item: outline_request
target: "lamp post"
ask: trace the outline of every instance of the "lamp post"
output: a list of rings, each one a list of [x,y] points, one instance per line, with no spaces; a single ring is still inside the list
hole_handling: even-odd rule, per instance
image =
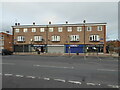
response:
[[[85,45],[85,26],[86,20],[83,21],[84,31],[84,54],[86,57]]]
[[[32,45],[33,39],[30,39],[31,43],[31,53],[32,51]]]

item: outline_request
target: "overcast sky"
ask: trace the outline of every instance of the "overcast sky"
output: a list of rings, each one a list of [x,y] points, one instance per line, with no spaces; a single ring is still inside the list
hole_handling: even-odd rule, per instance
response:
[[[36,24],[48,24],[48,21],[53,21],[51,22],[55,24],[57,23],[61,23],[59,24],[65,23],[66,19],[69,23],[83,23],[81,22],[85,19],[88,23],[92,22],[96,23],[97,22],[103,23],[101,22],[106,22],[107,24],[107,40],[111,40],[118,39],[118,3],[116,2],[22,2],[3,2],[2,5],[2,26],[1,30],[7,30],[11,31],[11,26],[14,25],[15,22],[20,22],[22,26],[22,24],[31,24],[34,22],[36,22]],[[0,6],[1,8],[1,4]]]

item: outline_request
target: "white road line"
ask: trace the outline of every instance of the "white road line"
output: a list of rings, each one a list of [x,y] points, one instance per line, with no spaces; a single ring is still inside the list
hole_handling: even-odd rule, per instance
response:
[[[97,84],[91,83],[85,83],[88,85],[95,85]]]
[[[44,80],[50,80],[50,78],[44,78]]]
[[[111,71],[114,72],[119,70],[106,69],[98,69],[96,70],[103,71]]]
[[[55,79],[53,80],[58,81],[65,82],[65,80],[61,79]]]
[[[96,56],[99,60],[103,60],[97,56]]]
[[[12,76],[14,74],[3,74],[6,76]]]
[[[34,79],[36,77],[32,76],[26,76],[26,78],[30,78]]]
[[[0,64],[5,65],[16,65],[13,63],[0,63]]]
[[[76,55],[74,55],[69,58],[72,58]]]
[[[17,77],[25,77],[22,75],[14,75]]]
[[[119,86],[117,85],[107,85],[110,87],[115,88],[119,88]]]
[[[81,82],[77,81],[69,81],[67,82],[78,84],[83,84]]]
[[[54,68],[59,68],[70,69],[74,69],[74,67],[64,67],[54,66],[42,65],[32,65],[37,67],[41,67]]]

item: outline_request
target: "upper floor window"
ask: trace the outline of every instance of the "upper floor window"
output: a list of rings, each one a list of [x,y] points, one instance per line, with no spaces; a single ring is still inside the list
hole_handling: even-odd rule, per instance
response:
[[[27,28],[25,28],[24,27],[23,32],[27,32]]]
[[[17,41],[25,41],[25,37],[23,36],[18,36],[17,39]]]
[[[43,41],[42,36],[34,36],[34,41],[42,41],[42,39]]]
[[[52,36],[52,41],[60,41],[60,36]]]
[[[92,27],[90,26],[88,26],[87,29],[87,31],[92,31]]]
[[[77,31],[79,32],[82,31],[82,27],[77,27]]]
[[[67,27],[67,31],[69,32],[72,32],[72,27]]]
[[[98,26],[97,29],[98,31],[102,31],[102,26]]]
[[[32,28],[32,32],[36,32],[36,28]]]
[[[62,27],[58,27],[58,32],[62,32],[63,28]]]
[[[53,28],[49,28],[49,32],[53,32]]]
[[[45,28],[40,28],[40,32],[44,32],[45,30]]]
[[[79,35],[70,35],[70,41],[79,41]]]
[[[19,29],[15,29],[15,32],[18,33],[19,31]]]
[[[99,41],[100,40],[99,35],[90,35],[89,39],[91,40],[89,41]]]

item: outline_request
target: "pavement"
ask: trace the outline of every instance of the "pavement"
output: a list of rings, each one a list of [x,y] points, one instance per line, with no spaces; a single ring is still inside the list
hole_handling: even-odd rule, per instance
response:
[[[67,53],[43,53],[37,54],[37,52],[29,52],[31,53],[27,52],[23,53],[24,52],[17,52],[13,54],[16,55],[37,55],[50,56],[74,56],[72,55],[81,56],[94,56],[107,57],[111,56],[112,57],[119,57],[118,53],[111,53],[113,54],[105,53],[84,53],[86,54],[82,53],[78,53],[80,54],[78,55],[75,53],[69,53],[71,54]]]
[[[2,70],[4,72],[0,73],[0,76],[2,76],[3,86],[3,88],[117,88],[119,87],[118,82],[118,58],[114,57],[109,57],[89,56],[79,56],[75,55],[67,56],[61,55],[57,56],[31,55],[13,55],[9,56],[4,56],[3,55],[2,60]]]

